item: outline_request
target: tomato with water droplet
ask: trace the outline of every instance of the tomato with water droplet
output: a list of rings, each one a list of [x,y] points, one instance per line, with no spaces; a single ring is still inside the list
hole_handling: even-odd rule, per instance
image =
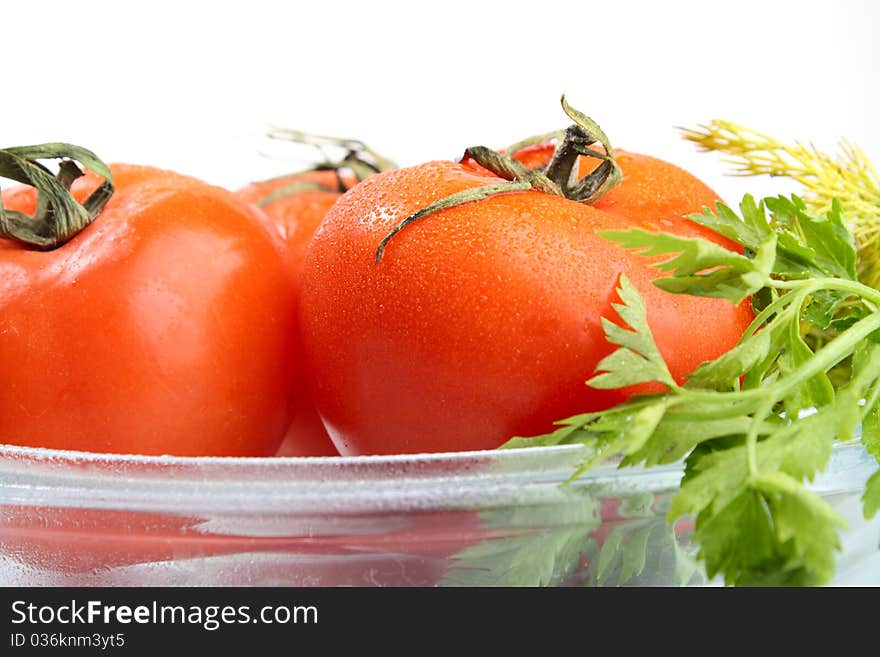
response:
[[[303,267],[300,314],[306,360],[317,407],[338,449],[344,454],[385,454],[493,449],[512,437],[541,434],[552,430],[554,422],[574,414],[610,408],[638,392],[658,391],[659,387],[647,384],[625,389],[599,390],[585,386],[600,360],[615,348],[606,340],[600,319],[616,317],[612,307],[621,273],[626,275],[646,301],[649,325],[675,379],[680,381],[699,364],[732,348],[753,317],[749,304],[666,293],[651,283],[660,275],[647,259],[601,237],[598,231],[642,228],[703,237],[734,249],[732,243],[684,217],[718,201],[718,195],[693,175],[658,158],[616,151],[623,181],[592,205],[532,190],[505,193],[442,210],[414,222],[389,241],[380,262],[376,262],[377,246],[401,220],[453,193],[501,182],[501,178],[470,162],[434,161],[373,176],[342,197],[330,210],[308,246]],[[550,152],[540,144],[517,155],[546,163]]]

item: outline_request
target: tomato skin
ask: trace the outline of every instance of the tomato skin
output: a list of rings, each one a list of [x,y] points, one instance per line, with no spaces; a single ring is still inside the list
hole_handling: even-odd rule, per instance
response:
[[[314,386],[315,403],[342,454],[455,451],[494,448],[513,436],[534,435],[552,430],[553,422],[575,414],[610,407],[637,392],[659,390],[654,386],[605,391],[585,386],[599,360],[614,349],[605,339],[600,317],[617,318],[611,306],[620,274],[624,272],[646,300],[651,328],[675,378],[680,381],[701,362],[731,349],[753,316],[747,304],[666,294],[651,283],[660,274],[642,258],[598,236],[598,230],[627,229],[637,223],[630,217],[532,191],[510,193],[448,209],[416,222],[391,239],[378,266],[374,261],[377,244],[400,220],[435,200],[460,190],[498,182],[497,178],[469,166],[448,162],[431,162],[415,167],[388,172],[369,178],[337,202],[316,233],[305,256],[301,302],[301,320],[307,367]],[[624,207],[627,194],[642,198],[641,217],[658,217],[666,230],[711,234],[680,217],[714,203],[718,196],[701,184],[676,197],[677,179],[691,176],[676,168],[655,167],[656,176],[666,179],[663,196],[658,200],[630,180],[626,164],[615,207]]]
[[[0,442],[74,450],[146,454],[263,456],[275,453],[289,421],[290,388],[302,369],[288,340],[296,324],[296,303],[279,240],[265,216],[227,191],[179,174],[134,167],[129,180],[117,181],[117,191],[94,222],[67,243],[48,253],[27,249],[11,241],[0,239],[0,391]],[[13,208],[16,194],[4,192],[4,203]]]
[[[336,174],[331,171],[316,171],[252,183],[236,191],[237,195],[244,200],[260,207],[274,223],[285,242],[287,258],[293,269],[295,281],[298,286],[304,256],[307,245],[324,216],[343,192],[339,191],[306,190],[286,195],[262,204],[271,193],[280,189],[286,185],[297,182],[310,182],[320,184],[335,190],[339,187]]]
[[[307,246],[323,218],[343,192],[337,191],[307,190],[285,195],[262,205],[263,210],[277,228],[286,246],[285,252],[295,293],[299,294],[303,262]],[[338,455],[338,451],[327,433],[322,421],[315,408],[307,382],[303,379],[293,392],[293,413],[291,422],[277,456],[329,456]],[[333,171],[316,171],[277,178],[272,180],[252,183],[236,191],[237,195],[244,200],[255,205],[259,204],[273,192],[293,182],[310,182],[320,184],[335,190],[338,186],[338,178]],[[297,348],[301,350],[298,331],[292,338]]]

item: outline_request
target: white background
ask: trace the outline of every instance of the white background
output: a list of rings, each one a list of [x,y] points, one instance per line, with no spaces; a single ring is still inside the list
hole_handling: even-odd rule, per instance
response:
[[[287,164],[255,156],[260,135],[269,123],[361,139],[405,165],[436,158],[455,158],[468,145],[501,146],[533,134],[563,127],[568,123],[557,102],[561,94],[600,123],[616,146],[664,157],[697,173],[732,203],[745,191],[772,193],[778,186],[727,177],[717,155],[698,154],[674,129],[724,117],[787,140],[805,140],[832,151],[841,137],[854,141],[880,164],[876,31],[880,24],[880,3],[858,0],[780,2],[743,0],[727,2],[539,1],[349,2],[341,0],[301,3],[254,0],[235,2],[5,2],[2,9],[3,101],[0,110],[0,146],[64,140],[92,148],[106,160],[149,163],[190,173],[229,186],[286,170]]]

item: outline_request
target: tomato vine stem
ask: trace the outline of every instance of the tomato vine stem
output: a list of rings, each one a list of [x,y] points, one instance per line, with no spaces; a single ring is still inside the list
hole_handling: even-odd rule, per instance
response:
[[[17,241],[26,246],[40,250],[52,250],[69,241],[96,218],[114,192],[113,180],[108,166],[89,150],[67,143],[47,143],[37,145],[0,149],[0,176],[34,187],[37,191],[36,210],[34,216],[4,208],[0,200],[0,237]],[[84,174],[76,160],[103,177],[103,181],[81,205],[70,192],[71,183]],[[61,159],[56,176],[38,160]]]
[[[598,124],[581,112],[570,106],[563,95],[560,102],[566,114],[574,123],[566,129],[526,139],[518,142],[502,153],[484,146],[468,147],[460,161],[471,160],[507,182],[464,190],[436,201],[404,218],[379,242],[374,261],[379,264],[390,239],[407,226],[434,213],[466,203],[484,200],[498,194],[520,191],[532,190],[562,197],[578,202],[590,204],[597,201],[621,181],[622,176],[609,140]],[[547,165],[533,169],[516,160],[514,156],[520,150],[534,144],[546,143],[555,138],[558,143]],[[581,179],[578,174],[581,156],[599,159],[601,163],[591,172]],[[592,148],[597,143],[601,148]]]
[[[277,188],[256,203],[262,208],[281,199],[305,192],[313,191],[335,193],[344,193],[353,186],[372,175],[396,168],[395,163],[367,146],[362,141],[313,134],[291,129],[275,127],[269,130],[267,136],[271,139],[286,141],[313,146],[324,152],[324,147],[341,148],[347,152],[341,159],[333,159],[324,155],[324,160],[309,168],[275,177],[259,182],[271,182],[277,180],[292,179],[289,183]],[[322,171],[332,171],[336,177],[336,187],[322,183],[298,178],[301,176]],[[342,175],[344,171],[351,172],[354,182]]]
[[[531,185],[527,182],[506,182],[497,184],[466,189],[434,202],[417,212],[409,216],[393,228],[381,241],[376,251],[375,260],[377,264],[381,260],[387,243],[401,230],[410,224],[430,214],[466,203],[480,200],[503,193],[518,191],[525,191],[531,189]]]

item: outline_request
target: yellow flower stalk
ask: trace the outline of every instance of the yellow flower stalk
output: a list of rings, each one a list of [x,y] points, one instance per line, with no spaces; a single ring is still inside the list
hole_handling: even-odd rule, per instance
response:
[[[782,143],[766,135],[726,120],[713,120],[707,125],[702,125],[695,129],[683,129],[683,136],[698,145],[702,150],[719,152],[727,155],[725,161],[732,165],[734,174],[746,176],[761,175],[789,177],[804,187],[802,198],[815,213],[823,214],[830,211],[833,198],[838,199],[858,248],[858,272],[860,281],[880,290],[880,177],[864,153],[855,145],[845,141],[841,143],[840,154],[835,157],[814,147],[797,142],[791,145]]]

